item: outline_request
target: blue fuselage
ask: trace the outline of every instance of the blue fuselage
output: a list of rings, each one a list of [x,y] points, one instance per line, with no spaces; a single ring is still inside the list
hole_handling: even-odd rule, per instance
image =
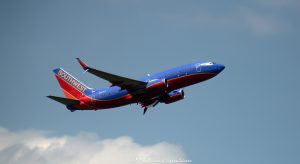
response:
[[[98,77],[108,81],[113,85],[107,88],[97,89],[89,88],[61,68],[57,68],[53,70],[56,78],[66,98],[54,96],[46,96],[49,98],[66,105],[68,109],[72,111],[79,110],[89,110],[106,109],[118,107],[134,103],[140,104],[144,109],[144,113],[146,112],[148,107],[153,107],[159,103],[169,104],[184,99],[184,92],[182,88],[207,80],[219,74],[225,67],[224,65],[211,62],[198,62],[181,66],[154,74],[149,74],[146,76],[137,80],[112,74],[89,67],[77,57],[78,62],[84,70]]]
[[[139,79],[141,81],[148,82],[148,87],[160,80],[165,79],[168,81],[168,92],[201,82],[202,81],[209,79],[213,77],[222,71],[225,67],[224,65],[212,63],[213,62],[198,62],[196,63],[188,64],[161,72],[154,74],[148,75],[144,77]],[[91,97],[98,100],[105,100],[109,101],[110,100],[119,99],[127,95],[128,93],[127,89],[121,90],[119,86],[114,86],[108,88],[98,89],[93,92],[90,96]],[[132,103],[130,100],[125,103]],[[157,94],[153,96],[158,96]]]

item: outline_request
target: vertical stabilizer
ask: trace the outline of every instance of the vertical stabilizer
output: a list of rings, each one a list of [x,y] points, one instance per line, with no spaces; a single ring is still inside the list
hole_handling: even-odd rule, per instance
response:
[[[65,97],[73,99],[79,99],[85,96],[85,95],[89,95],[92,93],[92,89],[88,87],[79,81],[71,75],[62,69],[61,68],[58,68],[53,70],[54,74],[55,73],[56,80],[57,79],[62,90],[65,96]]]

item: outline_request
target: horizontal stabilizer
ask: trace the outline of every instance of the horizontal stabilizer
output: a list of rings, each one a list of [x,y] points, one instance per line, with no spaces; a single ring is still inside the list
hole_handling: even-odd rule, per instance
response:
[[[50,96],[46,96],[49,98],[56,101],[68,106],[76,105],[80,103],[80,101],[78,100],[73,99],[65,98],[54,96],[48,95]]]

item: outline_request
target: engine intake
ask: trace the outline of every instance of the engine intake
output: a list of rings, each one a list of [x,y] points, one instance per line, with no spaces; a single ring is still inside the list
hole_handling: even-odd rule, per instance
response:
[[[180,90],[175,90],[168,93],[168,97],[165,98],[161,101],[164,102],[166,104],[168,104],[184,99],[184,93],[183,89],[178,89]]]

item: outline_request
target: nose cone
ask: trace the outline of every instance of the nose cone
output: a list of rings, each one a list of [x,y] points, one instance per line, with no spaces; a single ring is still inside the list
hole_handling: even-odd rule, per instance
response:
[[[225,66],[221,64],[217,64],[217,68],[219,73],[223,71],[225,68]]]

